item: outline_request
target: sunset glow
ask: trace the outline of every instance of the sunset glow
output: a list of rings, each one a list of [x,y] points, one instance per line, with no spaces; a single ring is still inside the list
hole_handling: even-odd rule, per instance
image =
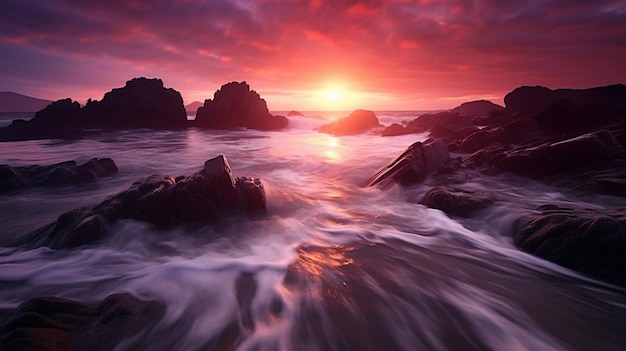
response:
[[[611,0],[574,3],[562,0],[549,2],[459,1],[412,1],[393,0],[364,2],[342,1],[225,1],[167,1],[157,6],[145,1],[79,2],[59,0],[52,7],[49,2],[36,0],[26,2],[6,1],[0,2],[0,48],[2,64],[0,68],[0,89],[52,100],[69,97],[84,103],[88,98],[101,99],[104,93],[134,77],[162,78],[166,86],[181,91],[186,104],[207,99],[223,84],[232,81],[246,81],[267,100],[270,110],[323,110],[360,108],[394,110],[451,108],[465,101],[467,97],[486,98],[501,104],[504,94],[521,85],[580,88],[612,84],[626,80],[626,45],[626,6],[623,1]]]

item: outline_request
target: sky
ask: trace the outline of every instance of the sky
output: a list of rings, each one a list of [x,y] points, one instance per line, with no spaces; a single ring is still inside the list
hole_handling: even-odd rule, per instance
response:
[[[501,104],[505,94],[522,85],[540,85],[552,88],[583,88],[626,82],[626,0],[530,0],[522,1],[480,0],[418,1],[396,0],[167,0],[145,1],[129,0],[85,1],[63,0],[1,0],[0,5],[0,91],[12,91],[39,98],[54,100],[68,97],[83,103],[89,98],[100,100],[105,93],[135,77],[161,78],[166,86],[182,93],[185,104],[210,98],[221,85],[231,81],[245,81],[264,98],[272,111],[345,110],[360,108],[375,110],[428,110],[452,108],[466,101],[485,99]]]

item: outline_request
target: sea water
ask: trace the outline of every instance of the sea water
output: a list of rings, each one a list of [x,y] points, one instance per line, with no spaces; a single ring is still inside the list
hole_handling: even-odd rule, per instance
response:
[[[433,179],[412,187],[383,189],[363,187],[368,178],[412,143],[427,138],[425,134],[384,137],[369,134],[339,137],[318,133],[312,129],[341,114],[307,113],[305,117],[291,117],[287,130],[271,132],[247,130],[224,131],[193,129],[177,131],[134,130],[107,132],[82,140],[46,140],[0,143],[0,164],[18,166],[76,160],[79,164],[95,157],[111,157],[121,172],[92,184],[55,187],[37,187],[0,195],[0,309],[11,309],[35,296],[56,296],[96,304],[112,293],[129,292],[143,299],[156,299],[166,304],[165,316],[155,326],[119,343],[118,349],[173,350],[235,349],[244,350],[621,350],[626,348],[626,292],[520,251],[513,245],[511,234],[516,219],[544,204],[603,209],[626,205],[623,199],[609,196],[574,196],[567,191],[511,176],[480,176],[460,187],[493,192],[500,201],[469,219],[453,218],[415,202],[432,186]],[[135,180],[152,174],[189,175],[201,168],[205,160],[221,154],[227,157],[235,176],[260,177],[266,189],[268,214],[256,219],[230,218],[218,222],[158,229],[136,220],[120,220],[112,225],[111,235],[101,242],[69,250],[10,248],[6,244],[56,219],[61,213],[83,206],[91,206],[129,187]],[[418,112],[378,112],[383,124],[416,118]]]

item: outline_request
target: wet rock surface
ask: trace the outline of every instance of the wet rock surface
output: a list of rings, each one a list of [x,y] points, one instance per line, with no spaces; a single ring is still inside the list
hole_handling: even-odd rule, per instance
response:
[[[158,228],[163,228],[180,223],[192,223],[216,220],[236,215],[253,216],[266,212],[265,192],[261,180],[248,177],[233,177],[228,163],[224,155],[205,161],[204,168],[190,176],[176,178],[163,175],[153,175],[136,181],[129,189],[106,199],[94,207],[77,209],[64,213],[55,221],[37,230],[15,244],[33,247],[48,246],[54,249],[71,248],[99,241],[108,235],[108,224],[120,219],[134,219],[147,222]]]
[[[68,161],[50,165],[39,166],[39,165],[16,167],[12,167],[8,165],[0,165],[0,193],[27,187],[38,186],[50,186],[79,184],[95,182],[100,178],[110,176],[118,173],[118,169],[114,161],[109,158],[94,158],[78,166],[75,161]]]
[[[198,127],[214,129],[228,129],[245,128],[259,130],[276,130],[286,128],[288,123],[287,117],[281,116],[275,116],[269,113],[266,102],[256,91],[250,89],[250,86],[245,82],[231,82],[224,85],[214,93],[214,98],[205,100],[204,105],[198,109],[195,120],[193,124]]]
[[[428,207],[440,210],[452,216],[469,217],[475,213],[490,206],[496,201],[496,197],[490,193],[482,191],[475,191],[458,188],[453,188],[441,186],[437,186],[429,190],[418,202]]]
[[[525,251],[558,264],[602,279],[612,283],[626,286],[626,209],[609,210],[564,208],[552,205],[547,205],[539,208],[536,214],[528,215],[519,220],[513,235],[515,244]]]
[[[103,350],[114,349],[122,340],[153,327],[162,319],[165,311],[165,306],[157,301],[144,301],[126,293],[109,295],[97,306],[57,297],[36,297],[22,304],[13,311],[0,312],[1,319],[0,326],[0,350],[39,350],[43,351],[70,350]]]
[[[402,185],[411,185],[423,181],[426,177],[442,167],[450,158],[445,143],[440,140],[431,140],[423,143],[418,141],[412,145],[404,152],[387,165],[380,170],[371,178],[367,182],[367,186],[384,186],[388,184],[398,183]]]

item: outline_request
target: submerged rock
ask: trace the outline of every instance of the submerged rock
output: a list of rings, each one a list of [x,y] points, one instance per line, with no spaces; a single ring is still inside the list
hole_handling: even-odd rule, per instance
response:
[[[99,178],[109,176],[118,173],[118,168],[112,159],[108,158],[94,158],[78,166],[75,161],[68,161],[50,165],[42,166],[37,165],[20,167],[11,167],[7,165],[0,165],[0,193],[11,190],[25,187],[78,184],[94,182]]]
[[[321,132],[340,136],[345,135],[355,135],[364,133],[374,128],[381,127],[381,126],[374,112],[367,110],[355,110],[349,115],[338,120],[321,126],[317,130]]]
[[[612,283],[626,286],[626,213],[625,209],[608,210],[563,208],[551,205],[539,207],[539,213],[525,216],[518,221],[513,235],[515,244],[525,251],[558,264]]]
[[[458,188],[452,188],[441,186],[430,189],[419,201],[419,203],[431,208],[439,209],[449,215],[463,217],[469,217],[476,212],[485,208],[491,205],[496,201],[496,197],[487,192],[481,191],[474,191]]]
[[[219,90],[215,92],[213,99],[205,100],[204,105],[197,110],[196,118],[194,124],[199,127],[214,129],[229,129],[244,128],[260,130],[274,130],[286,128],[288,123],[287,117],[281,116],[274,116],[269,113],[265,100],[261,98],[257,92],[250,89],[249,85],[245,82],[233,82],[223,85]]]
[[[55,249],[70,248],[99,241],[108,235],[107,227],[109,223],[121,219],[134,219],[148,222],[158,228],[163,228],[176,223],[190,223],[215,220],[236,215],[254,216],[266,212],[265,192],[260,180],[247,177],[233,178],[228,161],[221,155],[207,161],[201,170],[187,177],[174,178],[162,175],[155,175],[138,180],[127,190],[111,197],[91,208],[80,208],[64,213],[54,222],[30,234],[25,241],[16,243],[18,245],[25,244],[32,247],[47,246]]]
[[[0,319],[0,350],[37,350],[41,351],[72,350],[103,350],[114,349],[121,341],[156,325],[164,317],[165,305],[156,301],[144,301],[125,293],[111,295],[107,297],[97,306],[90,305],[75,301],[56,297],[36,297],[24,303]]]
[[[390,183],[398,183],[402,185],[409,185],[421,182],[430,174],[441,168],[450,158],[446,145],[442,140],[430,140],[423,143],[417,142],[413,144],[391,162],[376,173],[373,177],[368,180],[367,185],[370,186],[380,185],[384,186]]]

